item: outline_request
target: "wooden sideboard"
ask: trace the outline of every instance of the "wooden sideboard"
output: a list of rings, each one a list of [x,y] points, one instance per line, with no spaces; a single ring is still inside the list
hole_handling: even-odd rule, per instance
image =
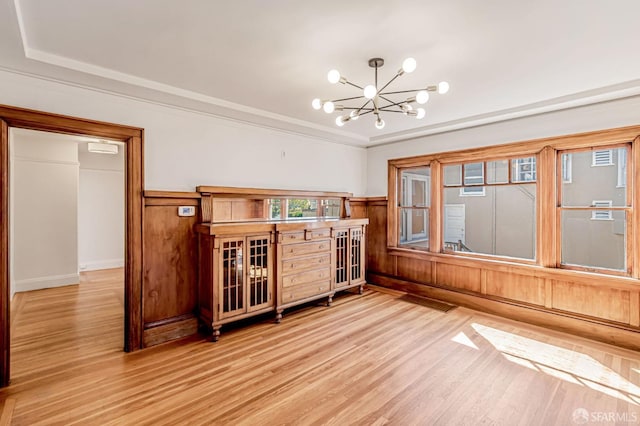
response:
[[[201,327],[211,331],[213,341],[217,341],[224,324],[256,315],[276,311],[275,322],[280,323],[284,309],[327,297],[327,305],[330,306],[335,292],[355,288],[361,293],[365,282],[365,230],[369,219],[352,219],[344,216],[349,213],[348,198],[342,194],[304,192],[296,191],[293,195],[297,201],[303,196],[317,200],[318,212],[324,211],[321,200],[331,198],[340,199],[340,217],[286,218],[271,219],[269,212],[270,199],[277,197],[284,198],[289,191],[267,190],[256,190],[254,195],[245,189],[223,188],[216,194],[217,187],[198,187],[206,189],[202,196],[211,207],[203,211],[202,221],[195,228],[199,238],[198,316]],[[246,212],[248,218],[241,217]]]

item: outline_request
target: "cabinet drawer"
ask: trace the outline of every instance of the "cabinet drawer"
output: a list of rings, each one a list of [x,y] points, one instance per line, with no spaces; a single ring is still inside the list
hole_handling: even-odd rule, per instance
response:
[[[331,270],[328,266],[327,268],[313,270],[292,275],[286,275],[282,277],[282,285],[284,288],[297,286],[325,279],[330,279],[331,274]]]
[[[295,232],[283,233],[282,232],[280,241],[284,244],[286,244],[294,242],[300,242],[305,241],[305,235],[304,231],[300,231],[302,232]]]
[[[288,274],[301,272],[307,270],[330,265],[331,258],[330,254],[323,254],[317,256],[300,258],[288,260],[282,262],[282,274]]]
[[[318,230],[314,230],[310,231],[311,235],[311,239],[317,240],[318,239],[325,239],[330,238],[331,234],[331,230],[329,229],[316,229]]]
[[[286,259],[310,254],[317,253],[329,252],[330,248],[330,240],[325,240],[327,241],[312,242],[293,244],[284,246],[282,250],[282,255],[283,259]]]
[[[322,294],[330,292],[330,280],[325,280],[323,281],[319,281],[299,286],[291,287],[284,289],[282,293],[282,303],[284,304],[314,296],[315,295]]]

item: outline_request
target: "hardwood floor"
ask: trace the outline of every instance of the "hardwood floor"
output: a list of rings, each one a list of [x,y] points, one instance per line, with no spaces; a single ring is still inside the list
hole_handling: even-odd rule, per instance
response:
[[[76,286],[17,294],[12,304],[12,384],[0,392],[4,408],[0,420],[16,425],[57,424],[230,424],[237,425],[304,424],[447,425],[451,424],[558,425],[581,424],[582,416],[598,424],[623,424],[640,422],[640,357],[638,353],[459,308],[442,313],[437,304],[426,305],[400,299],[401,293],[368,290],[362,296],[351,294],[336,297],[333,307],[310,306],[285,314],[282,324],[274,325],[270,318],[235,328],[224,327],[220,342],[211,343],[199,338],[184,339],[130,354],[123,353],[122,270],[83,273],[83,282]]]

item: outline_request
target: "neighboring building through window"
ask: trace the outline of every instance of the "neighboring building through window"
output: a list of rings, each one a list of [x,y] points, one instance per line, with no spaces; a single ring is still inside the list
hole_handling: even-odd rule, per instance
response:
[[[401,187],[398,201],[400,210],[400,220],[399,227],[400,245],[408,245],[415,248],[427,249],[429,245],[429,218],[430,196],[430,167],[421,167],[402,170],[400,176]]]
[[[572,181],[572,154],[565,154],[561,156],[562,160],[562,177],[563,183],[571,183]]]
[[[443,245],[445,251],[466,252],[525,259],[535,259],[536,223],[536,156],[523,158],[503,159],[489,161],[447,165],[443,165],[443,202],[444,206],[443,229]]]
[[[606,166],[613,165],[613,151],[609,149],[605,150],[597,150],[592,152],[592,166]]]
[[[627,175],[627,149],[618,149],[617,182],[617,187],[626,187]]]
[[[612,220],[612,210],[593,210],[591,220]],[[612,207],[612,200],[593,200],[592,207],[602,208],[603,207]]]
[[[627,252],[630,247],[628,243],[629,236],[627,231],[632,209],[630,202],[627,198],[628,177],[626,172],[627,154],[628,146],[618,146],[610,148],[593,150],[578,149],[559,153],[558,161],[565,165],[567,157],[571,156],[572,181],[569,185],[563,172],[559,195],[560,216],[558,232],[560,240],[560,265],[576,269],[628,271]],[[614,160],[618,163],[616,167],[602,167],[614,164]]]
[[[536,180],[536,164],[535,157],[530,157],[526,158],[521,158],[512,160],[513,169],[512,182],[532,182]]]

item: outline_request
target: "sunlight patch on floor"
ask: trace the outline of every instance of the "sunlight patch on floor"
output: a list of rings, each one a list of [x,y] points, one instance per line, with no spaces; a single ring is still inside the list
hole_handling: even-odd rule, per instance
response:
[[[624,378],[618,373],[607,367],[588,355],[569,349],[538,341],[477,323],[473,323],[471,327],[510,361],[529,368],[534,368],[546,374],[571,383],[584,385],[590,388],[605,394],[636,405],[640,405],[640,387]]]
[[[477,350],[479,349],[469,338],[465,333],[461,331],[461,332],[454,336],[451,340],[455,342],[466,346]]]

